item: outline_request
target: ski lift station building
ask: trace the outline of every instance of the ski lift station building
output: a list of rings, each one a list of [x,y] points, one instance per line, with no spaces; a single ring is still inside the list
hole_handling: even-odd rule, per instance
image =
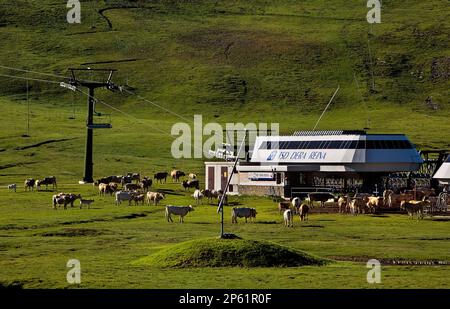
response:
[[[444,185],[450,185],[450,155],[449,155],[446,160],[441,166],[438,170],[433,177],[434,178],[438,180],[439,180],[440,183]]]
[[[245,159],[239,161],[229,187],[229,194],[262,195],[275,195],[285,197],[300,196],[308,192],[317,191],[329,191],[334,190],[343,192],[354,190],[361,192],[378,192],[384,188],[385,177],[393,173],[418,171],[424,161],[415,147],[404,134],[368,134],[364,131],[299,131],[289,136],[257,136],[252,146],[246,147]],[[223,190],[233,167],[233,162],[222,161],[218,162],[205,162],[205,185],[207,189]]]

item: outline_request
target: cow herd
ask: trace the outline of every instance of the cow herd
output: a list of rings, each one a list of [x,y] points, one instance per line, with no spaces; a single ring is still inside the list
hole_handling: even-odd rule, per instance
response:
[[[53,189],[57,188],[57,184],[56,177],[54,176],[50,176],[42,179],[27,178],[24,182],[24,190],[27,191],[34,191],[34,189],[38,190],[42,189],[40,188],[45,185],[45,189],[48,190],[48,186],[52,184],[52,189]],[[7,186],[8,190],[12,190],[16,192],[17,190],[17,185],[15,182],[14,184],[10,184]]]
[[[374,214],[383,209],[399,209],[405,212],[412,218],[422,219],[426,209],[431,207],[437,199],[434,190],[407,190],[396,192],[392,190],[385,190],[381,196],[375,196],[367,193],[345,194],[335,195],[328,192],[311,192],[303,201],[298,197],[278,203],[279,213],[283,215],[284,226],[293,227],[294,216],[298,215],[301,221],[307,221],[310,209],[317,203],[322,207],[330,203],[336,206],[338,213],[355,215],[364,214]],[[157,205],[166,198],[165,193],[150,191],[153,183],[166,183],[168,177],[172,177],[172,183],[180,183],[183,189],[188,192],[193,187],[195,192],[191,195],[197,206],[205,200],[210,204],[217,205],[222,201],[223,205],[228,205],[228,197],[220,190],[200,189],[200,183],[195,173],[188,173],[178,170],[173,170],[169,172],[157,172],[151,177],[141,177],[141,173],[128,173],[124,176],[108,176],[97,179],[94,183],[100,196],[110,195],[115,197],[115,205],[119,206],[123,201],[136,205],[152,204]],[[89,209],[94,199],[83,199],[80,194],[62,192],[52,196],[52,207],[56,209],[62,206],[67,210],[67,205],[74,206],[74,202],[78,199],[80,208],[85,206]],[[24,191],[40,191],[44,185],[47,191],[50,185],[53,190],[57,188],[56,176],[49,176],[42,179],[27,178],[24,182]],[[233,207],[231,214],[231,223],[237,223],[237,218],[245,218],[245,222],[255,220],[257,212],[255,208]],[[184,217],[195,209],[191,206],[179,206],[167,205],[165,212],[167,221],[173,222],[171,215],[180,215],[180,222],[184,222]],[[8,184],[7,189],[17,191],[17,184]]]
[[[285,226],[293,226],[293,218],[294,214],[299,214],[301,222],[307,219],[309,208],[314,206],[314,202],[319,202],[322,208],[327,203],[331,203],[336,206],[338,213],[355,215],[362,214],[374,214],[378,212],[382,209],[399,209],[408,213],[411,219],[415,215],[419,218],[423,218],[424,210],[431,207],[437,198],[433,189],[428,190],[407,190],[396,192],[392,190],[385,190],[382,196],[376,196],[365,193],[348,194],[335,196],[334,194],[326,192],[315,192],[309,193],[307,198],[302,202],[299,197],[292,198],[290,201],[283,201],[278,204],[278,209],[281,215],[282,211]]]

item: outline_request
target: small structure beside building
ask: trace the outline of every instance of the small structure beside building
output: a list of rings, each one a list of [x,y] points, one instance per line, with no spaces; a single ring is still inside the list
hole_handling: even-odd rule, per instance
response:
[[[450,155],[449,155],[446,160],[441,166],[438,170],[433,177],[433,178],[438,180],[440,184],[445,185],[450,185]]]

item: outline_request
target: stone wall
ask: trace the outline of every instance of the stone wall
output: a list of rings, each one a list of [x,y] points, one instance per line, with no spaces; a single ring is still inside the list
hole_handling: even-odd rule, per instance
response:
[[[283,196],[284,194],[284,190],[282,186],[261,186],[243,185],[239,185],[238,191],[239,190],[239,195],[250,195],[259,196],[274,195],[274,191],[276,196]]]

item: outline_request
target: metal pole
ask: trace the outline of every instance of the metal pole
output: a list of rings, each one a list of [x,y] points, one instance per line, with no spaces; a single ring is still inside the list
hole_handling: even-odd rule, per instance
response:
[[[27,78],[26,83],[26,90],[27,108],[27,136],[30,136],[30,111],[29,94],[29,82]]]
[[[85,171],[84,173],[83,182],[88,183],[93,183],[93,130],[88,126],[93,124],[93,114],[95,101],[94,96],[94,91],[95,87],[89,87],[88,107],[87,122],[87,135],[85,153]]]
[[[223,238],[224,234],[224,214],[223,203],[226,193],[227,192],[233,175],[237,165],[242,148],[245,143],[246,136],[247,134],[247,130],[244,130],[244,136],[237,154],[236,157],[232,170],[230,174],[225,188],[219,203],[218,210],[219,211],[221,211],[221,238]]]

